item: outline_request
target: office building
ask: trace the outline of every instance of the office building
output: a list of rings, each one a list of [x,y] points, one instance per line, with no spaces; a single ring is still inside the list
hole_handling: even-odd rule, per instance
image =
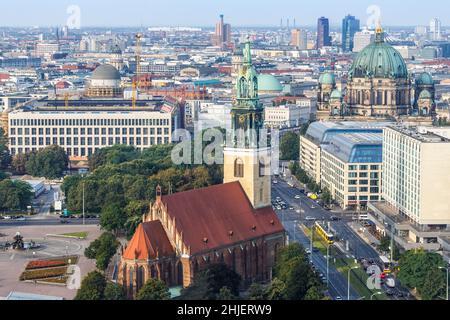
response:
[[[298,127],[302,124],[307,122],[310,118],[310,107],[302,107],[298,105],[294,104],[285,104],[287,105],[271,106],[266,106],[264,109],[265,114],[264,121],[264,125],[269,128],[279,128],[277,129],[286,128]]]
[[[374,42],[375,38],[374,32],[366,29],[363,30],[355,33],[353,40],[353,49],[352,51],[357,53],[358,52],[362,51],[362,50],[373,42]]]
[[[221,47],[227,46],[231,41],[231,25],[229,24],[224,23],[224,15],[220,15],[220,21],[216,23],[215,32],[214,36],[213,37],[213,45]]]
[[[38,57],[44,57],[48,58],[49,57],[55,53],[60,51],[60,47],[58,43],[40,42],[36,44],[35,55]]]
[[[349,15],[348,15],[343,19],[342,26],[342,50],[345,52],[352,52],[354,47],[354,39],[355,33],[359,31],[360,29],[360,21],[353,16]]]
[[[315,122],[310,125],[305,135],[300,137],[300,151],[299,160],[300,166],[316,183],[320,183],[321,179],[321,149],[323,145],[328,145],[334,136],[340,134],[375,133],[381,134],[384,127],[390,124],[389,122],[355,122],[351,121],[335,122],[322,121],[318,122]]]
[[[295,29],[291,30],[291,46],[295,47],[299,50],[306,50],[307,48],[307,32],[304,30],[298,29]]]
[[[318,19],[317,28],[317,34],[316,49],[320,49],[327,46],[331,46],[331,38],[329,32],[329,21],[326,17],[322,17]]]
[[[321,147],[321,188],[326,187],[330,192],[333,199],[344,209],[353,210],[358,209],[365,210],[369,201],[375,202],[381,200],[382,156],[382,133],[345,133],[336,135],[331,138],[329,143]]]
[[[390,126],[384,130],[383,137],[383,197],[385,202],[369,203],[370,212],[369,217],[376,225],[380,231],[394,237],[395,241],[404,249],[423,248],[427,250],[438,250],[444,246],[448,246],[448,238],[450,234],[450,199],[448,189],[450,182],[450,140],[441,134],[446,130],[446,136],[450,135],[450,129],[439,128],[436,132],[434,127],[412,127]]]
[[[85,160],[99,148],[108,147],[118,144],[131,145],[141,150],[155,145],[172,143],[172,133],[178,126],[178,120],[177,110],[165,105],[161,105],[160,101],[137,101],[137,107],[132,109],[130,101],[118,100],[84,100],[70,101],[70,107],[65,107],[64,101],[40,100],[33,105],[7,113],[10,154],[26,153],[39,150],[51,145],[58,145],[64,149],[71,160]]]
[[[433,18],[430,22],[430,39],[434,41],[438,41],[441,40],[441,21],[437,18]]]

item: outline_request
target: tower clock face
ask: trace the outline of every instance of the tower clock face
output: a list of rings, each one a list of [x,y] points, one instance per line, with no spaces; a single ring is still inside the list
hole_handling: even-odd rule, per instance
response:
[[[245,117],[246,116],[242,115],[240,116],[239,117],[239,123],[243,124],[245,121]]]

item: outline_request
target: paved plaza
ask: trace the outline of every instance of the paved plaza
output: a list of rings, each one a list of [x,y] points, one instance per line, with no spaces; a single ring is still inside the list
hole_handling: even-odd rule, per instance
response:
[[[79,255],[79,260],[78,264],[82,278],[89,272],[95,270],[95,261],[86,259],[83,254],[85,249],[93,240],[99,236],[101,232],[98,226],[94,225],[58,225],[54,226],[0,226],[0,243],[3,244],[7,241],[11,242],[16,232],[20,232],[23,237],[25,242],[33,241],[41,245],[41,248],[34,250],[17,251],[12,249],[5,251],[0,249],[0,297],[6,297],[11,291],[56,296],[62,297],[66,299],[72,299],[76,294],[76,290],[54,285],[28,283],[19,281],[20,274],[24,271],[25,267],[30,260],[36,259],[56,257],[68,255]],[[57,235],[66,233],[81,232],[88,232],[87,238],[82,240],[47,236],[49,234]]]

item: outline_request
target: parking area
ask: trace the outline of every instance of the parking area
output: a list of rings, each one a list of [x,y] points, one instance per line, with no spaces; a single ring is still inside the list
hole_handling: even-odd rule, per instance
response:
[[[66,299],[72,299],[76,294],[76,290],[71,290],[65,287],[58,286],[29,283],[19,281],[19,277],[28,262],[35,259],[48,258],[69,255],[78,255],[80,258],[78,264],[82,277],[95,269],[95,261],[89,260],[84,257],[84,249],[96,238],[100,235],[99,227],[95,225],[50,225],[48,226],[4,226],[0,227],[0,244],[11,242],[15,234],[18,232],[24,237],[25,242],[33,241],[41,246],[40,248],[21,251],[0,249],[0,297],[5,297],[12,291],[63,297]],[[59,235],[79,232],[87,232],[87,237],[83,239],[67,238],[47,236],[48,234]]]

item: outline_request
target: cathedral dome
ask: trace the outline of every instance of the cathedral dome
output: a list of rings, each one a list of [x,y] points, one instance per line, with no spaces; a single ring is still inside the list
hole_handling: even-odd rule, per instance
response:
[[[340,99],[342,98],[342,94],[340,90],[337,89],[333,90],[333,91],[330,96],[330,99]]]
[[[108,64],[103,64],[105,65],[101,65],[95,69],[92,75],[91,79],[96,80],[120,80],[121,78],[120,74],[117,69],[113,66]]]
[[[431,93],[427,90],[424,90],[420,93],[419,98],[420,99],[432,99],[432,97]]]
[[[374,78],[383,78],[404,79],[408,79],[408,70],[405,62],[400,53],[384,40],[384,34],[382,30],[377,30],[376,39],[375,41],[363,49],[358,55],[354,61],[349,73],[350,78],[363,78],[367,77]]]
[[[260,74],[258,77],[258,90],[261,92],[280,92],[284,89],[283,88],[281,84],[275,76],[268,74]]]
[[[431,75],[427,72],[422,72],[416,80],[416,85],[425,85],[430,86],[434,84],[434,82]]]
[[[327,73],[323,73],[319,78],[319,83],[323,85],[333,85],[336,83],[335,78],[335,77],[334,73],[330,72],[325,72]]]

